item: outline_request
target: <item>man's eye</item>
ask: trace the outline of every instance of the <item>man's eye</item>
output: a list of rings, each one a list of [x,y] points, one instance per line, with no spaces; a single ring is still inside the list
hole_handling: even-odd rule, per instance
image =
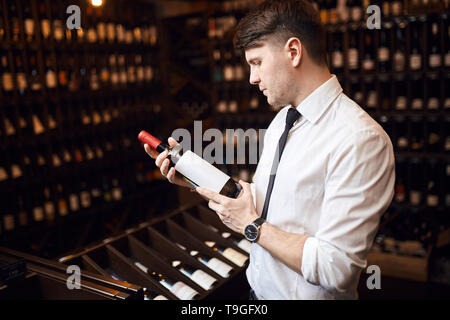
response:
[[[261,61],[255,61],[254,60],[253,65],[258,66],[261,64]]]

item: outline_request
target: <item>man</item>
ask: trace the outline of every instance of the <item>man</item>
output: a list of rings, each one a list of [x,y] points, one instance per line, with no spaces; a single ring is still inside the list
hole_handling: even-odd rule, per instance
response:
[[[228,227],[243,234],[256,219],[252,230],[255,238],[246,275],[255,297],[259,299],[356,299],[359,277],[378,227],[380,217],[392,200],[394,183],[394,159],[391,141],[381,127],[361,108],[344,94],[336,77],[329,72],[323,39],[324,30],[317,12],[307,0],[265,1],[246,16],[238,25],[234,44],[245,51],[245,57],[250,67],[250,83],[259,87],[271,105],[285,107],[278,112],[266,131],[263,151],[251,184],[240,180],[243,189],[237,199],[232,199],[200,187],[195,190],[209,201],[209,205]],[[162,154],[156,158],[156,164],[169,181],[186,186],[172,168],[169,172],[167,154]],[[292,114],[296,115],[291,126],[286,125]],[[146,146],[146,151],[155,159],[155,154]],[[177,143],[172,139],[168,139],[171,145]],[[257,220],[263,213],[265,219]]]

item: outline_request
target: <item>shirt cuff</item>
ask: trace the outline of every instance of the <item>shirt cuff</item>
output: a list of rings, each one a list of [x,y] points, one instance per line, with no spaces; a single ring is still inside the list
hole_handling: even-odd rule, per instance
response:
[[[316,285],[319,283],[319,279],[317,269],[318,256],[319,240],[313,237],[308,237],[304,244],[302,258],[302,262],[301,271],[303,276],[306,281],[312,284]]]

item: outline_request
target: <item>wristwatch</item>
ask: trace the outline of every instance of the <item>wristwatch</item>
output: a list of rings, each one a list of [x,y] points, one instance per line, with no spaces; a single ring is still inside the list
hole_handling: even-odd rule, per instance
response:
[[[254,242],[258,239],[259,235],[259,230],[261,226],[266,220],[263,218],[259,217],[251,223],[245,227],[244,234],[247,240],[253,242]]]

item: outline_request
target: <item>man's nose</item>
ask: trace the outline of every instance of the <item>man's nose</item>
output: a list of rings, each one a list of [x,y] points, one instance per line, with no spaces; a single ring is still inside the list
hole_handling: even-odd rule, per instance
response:
[[[250,75],[250,76],[249,80],[250,84],[255,85],[259,83],[260,81],[259,74],[256,72],[252,72],[251,70]]]

